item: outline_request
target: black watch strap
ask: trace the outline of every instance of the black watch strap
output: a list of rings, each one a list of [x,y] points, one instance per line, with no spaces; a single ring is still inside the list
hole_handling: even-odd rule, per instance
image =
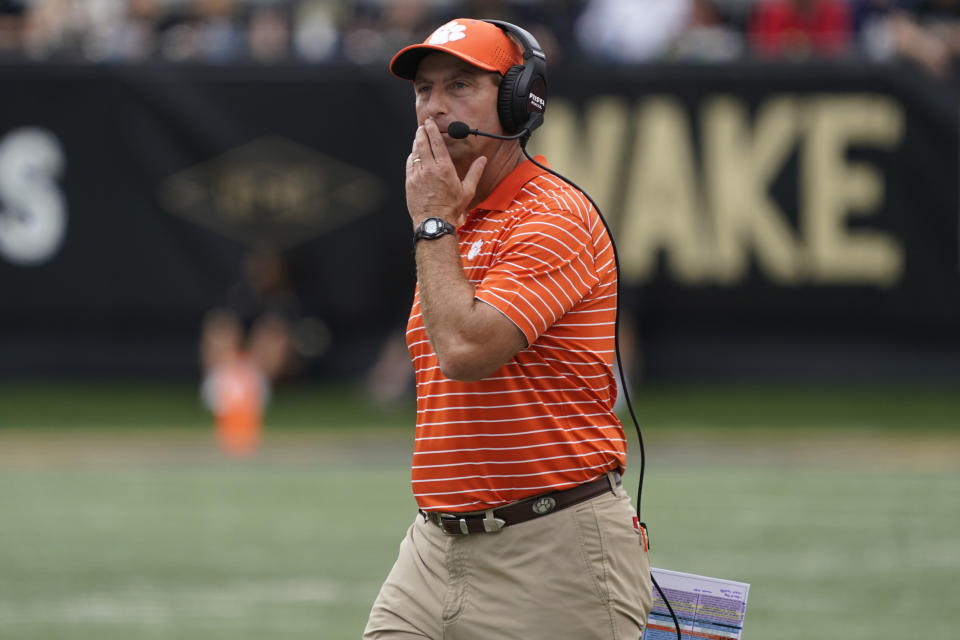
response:
[[[414,245],[421,239],[433,240],[448,234],[453,234],[457,231],[452,224],[438,217],[431,217],[423,220],[416,228],[414,234]]]

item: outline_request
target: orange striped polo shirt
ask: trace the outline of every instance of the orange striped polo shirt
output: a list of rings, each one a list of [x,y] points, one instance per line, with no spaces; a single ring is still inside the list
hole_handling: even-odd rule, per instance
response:
[[[476,288],[475,298],[498,309],[521,329],[530,345],[490,376],[478,381],[462,382],[444,378],[425,330],[417,290],[406,334],[417,382],[417,424],[412,469],[412,490],[421,509],[450,512],[480,511],[549,491],[567,489],[626,466],[626,442],[620,422],[612,410],[617,395],[613,371],[616,306],[616,271],[613,248],[598,214],[581,192],[528,161],[515,168],[481,204],[471,211],[457,232],[461,259],[467,278]]]

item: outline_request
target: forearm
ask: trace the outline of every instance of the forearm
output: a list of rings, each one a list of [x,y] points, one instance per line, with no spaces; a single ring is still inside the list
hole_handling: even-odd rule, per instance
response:
[[[493,350],[483,349],[489,340],[488,329],[481,320],[482,313],[474,297],[475,288],[466,277],[461,265],[456,237],[449,235],[437,239],[417,242],[416,258],[420,303],[425,329],[445,375],[450,378],[467,380],[482,378],[500,366],[499,356]]]
[[[417,241],[416,257],[420,303],[426,332],[445,377],[460,380],[476,380],[491,374],[526,346],[526,339],[517,326],[494,308],[475,299],[475,288],[467,278],[460,260],[457,233]],[[462,179],[453,164],[439,130],[432,119],[427,119],[416,134],[412,153],[407,160],[406,192],[408,209],[414,230],[428,217],[439,217],[457,227],[463,223],[471,202],[475,199],[478,185],[487,163],[485,155],[474,160]]]

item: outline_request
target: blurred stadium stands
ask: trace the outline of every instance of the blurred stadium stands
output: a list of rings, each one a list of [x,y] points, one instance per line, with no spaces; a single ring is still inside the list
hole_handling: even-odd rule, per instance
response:
[[[547,49],[552,76],[550,117],[530,145],[595,193],[624,239],[627,329],[639,333],[635,379],[807,377],[957,379],[960,375],[957,200],[960,0],[0,0],[0,163],[30,177],[38,194],[28,205],[13,182],[0,183],[0,215],[12,223],[0,231],[0,278],[9,294],[0,307],[0,374],[195,374],[202,317],[242,281],[244,255],[251,250],[283,251],[297,303],[299,374],[355,379],[371,368],[382,378],[404,358],[389,342],[401,330],[412,284],[403,220],[397,213],[400,159],[412,118],[404,88],[384,71],[390,55],[449,18],[466,15],[506,19],[528,27]],[[33,208],[45,206],[55,223],[29,226]],[[30,241],[49,244],[45,259],[29,259]],[[365,224],[380,231],[359,241]]]
[[[12,60],[135,63],[147,60],[224,63],[246,60],[268,63],[291,59],[313,64],[381,64],[403,44],[423,39],[437,24],[459,15],[498,18],[523,24],[540,39],[552,61],[582,59],[628,63],[668,60],[731,61],[753,56],[800,60],[812,58],[890,60],[907,56],[932,73],[946,76],[952,69],[951,59],[960,49],[958,38],[959,3],[954,0],[307,0],[1,0],[0,5],[0,58]]]

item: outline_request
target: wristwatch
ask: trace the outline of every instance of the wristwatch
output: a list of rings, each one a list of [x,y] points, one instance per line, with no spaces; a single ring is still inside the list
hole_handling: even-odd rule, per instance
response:
[[[423,220],[416,228],[414,234],[414,245],[421,239],[433,240],[447,234],[454,234],[456,230],[453,225],[439,217],[431,217]]]

